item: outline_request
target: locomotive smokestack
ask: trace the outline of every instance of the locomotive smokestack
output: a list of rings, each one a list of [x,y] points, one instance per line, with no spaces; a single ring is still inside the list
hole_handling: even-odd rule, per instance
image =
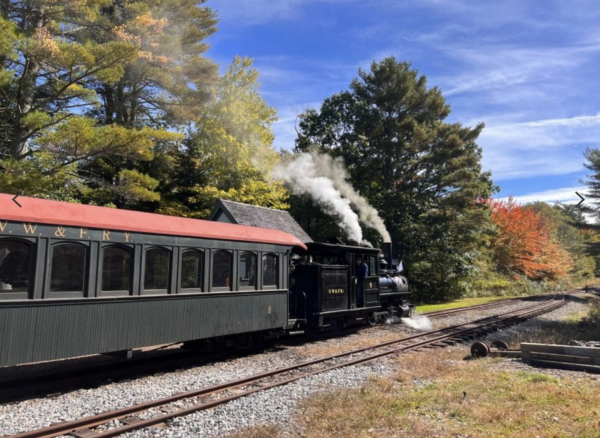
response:
[[[382,248],[384,256],[385,259],[388,264],[388,268],[386,268],[392,270],[392,243],[390,242],[384,242]]]

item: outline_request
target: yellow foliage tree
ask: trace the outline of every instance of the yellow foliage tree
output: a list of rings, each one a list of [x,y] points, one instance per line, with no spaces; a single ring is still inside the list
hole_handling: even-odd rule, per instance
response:
[[[280,156],[272,146],[274,138],[271,126],[276,119],[276,112],[262,98],[258,91],[258,72],[252,66],[252,59],[236,57],[225,73],[211,89],[212,99],[195,122],[194,130],[178,159],[178,172],[172,197],[161,207],[161,211],[198,217],[207,217],[219,197],[250,204],[280,209],[287,209],[288,192],[280,182],[270,182],[267,176],[272,168],[279,162]]]

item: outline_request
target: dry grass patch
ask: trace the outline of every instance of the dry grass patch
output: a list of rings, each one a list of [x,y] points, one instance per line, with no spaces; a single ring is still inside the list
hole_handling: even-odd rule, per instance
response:
[[[442,310],[447,310],[461,307],[465,307],[479,305],[508,298],[517,298],[520,296],[516,295],[511,297],[503,296],[480,297],[472,298],[465,298],[452,301],[446,303],[426,304],[421,304],[417,305],[417,312],[421,314],[422,313],[437,311]]]
[[[298,428],[297,436],[308,437],[456,437],[566,437],[590,438],[600,436],[600,408],[597,403],[600,396],[600,384],[597,380],[559,379],[542,374],[519,372],[488,372],[490,360],[461,361],[462,352],[447,352],[407,355],[401,361],[403,368],[394,379],[373,378],[363,389],[324,394],[311,398],[304,403],[296,421]]]
[[[331,391],[306,399],[301,405],[291,426],[258,427],[238,433],[235,438],[279,437],[310,438],[334,437],[346,438],[438,437],[471,438],[495,437],[522,438],[546,438],[555,437],[596,438],[600,436],[600,381],[584,374],[577,378],[556,378],[546,374],[517,371],[489,372],[498,359],[463,360],[465,350],[447,350],[406,354],[397,360],[398,372],[394,378],[373,378],[362,388],[354,390]]]
[[[499,438],[600,438],[600,378],[583,373],[559,378],[541,372],[509,371],[496,371],[496,365],[505,359],[489,358],[477,360],[464,360],[469,348],[462,348],[403,354],[396,362],[398,371],[394,378],[373,378],[361,389],[326,392],[307,399],[302,403],[291,426],[258,427],[243,432],[235,438],[279,437],[310,438],[332,437],[355,438],[371,437],[376,438],[408,437]],[[597,340],[600,332],[600,304],[591,303],[589,312],[574,313],[564,321],[541,321],[539,330],[523,331],[523,325],[513,333],[515,344],[522,341],[566,343],[570,339]],[[329,354],[322,350],[314,350],[320,354]]]
[[[261,425],[259,426],[244,430],[232,435],[228,435],[228,438],[277,438],[282,436],[283,432],[278,426]]]

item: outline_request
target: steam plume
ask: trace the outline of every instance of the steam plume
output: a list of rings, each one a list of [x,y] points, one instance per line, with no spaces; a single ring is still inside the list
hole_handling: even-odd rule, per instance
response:
[[[330,156],[326,154],[320,154],[314,153],[313,158],[316,160],[318,172],[323,175],[328,177],[333,180],[335,186],[346,199],[350,200],[353,205],[357,208],[360,221],[365,225],[378,231],[383,238],[383,242],[391,242],[391,237],[385,226],[385,225],[377,210],[373,207],[348,183],[349,175],[341,157],[334,159]]]
[[[273,178],[285,181],[289,189],[296,195],[309,194],[324,210],[328,214],[340,219],[341,225],[351,240],[371,246],[369,242],[363,241],[362,232],[359,221],[366,225],[375,229],[381,234],[385,242],[391,241],[390,236],[376,209],[371,206],[348,182],[349,175],[341,158],[333,160],[329,155],[313,152],[299,154],[292,160],[277,167],[272,174]],[[358,211],[358,215],[350,208],[352,203]]]
[[[334,182],[329,178],[319,174],[318,168],[311,154],[302,153],[294,160],[275,168],[272,175],[275,179],[286,181],[290,190],[297,195],[309,194],[327,213],[341,220],[341,226],[352,240],[359,243],[363,241],[362,234],[362,230],[359,223],[357,214],[351,209],[349,200],[342,197],[341,192],[334,187]]]
[[[411,318],[401,318],[402,322],[411,327],[418,330],[432,330],[432,324],[430,319],[423,315],[416,315]]]

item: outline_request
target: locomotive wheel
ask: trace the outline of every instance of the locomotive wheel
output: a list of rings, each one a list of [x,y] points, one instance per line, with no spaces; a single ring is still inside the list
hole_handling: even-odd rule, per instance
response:
[[[494,340],[490,345],[491,347],[496,348],[496,349],[501,351],[505,351],[509,349],[509,347],[507,343],[501,340]]]
[[[474,343],[471,347],[471,351],[472,357],[478,358],[479,357],[486,357],[490,352],[490,348],[487,343],[486,343],[482,341],[479,341]]]
[[[367,321],[370,326],[374,326],[378,324],[378,318],[374,315],[372,314],[367,317]]]

